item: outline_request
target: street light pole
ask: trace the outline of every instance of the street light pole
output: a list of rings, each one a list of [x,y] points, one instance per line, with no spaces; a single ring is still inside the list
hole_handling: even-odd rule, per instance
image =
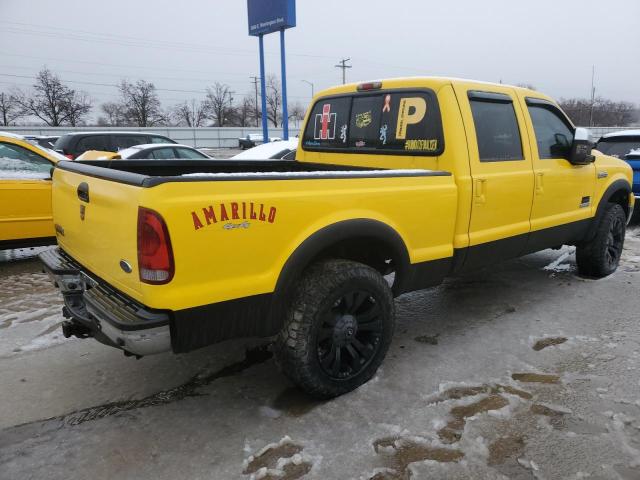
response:
[[[260,77],[254,76],[252,76],[253,81],[255,88],[255,109],[254,113],[255,115],[256,127],[258,127],[259,126],[258,121],[259,123],[258,106],[258,84],[260,80]]]
[[[301,81],[310,85],[311,87],[311,96],[313,99],[314,95],[314,83],[306,80],[301,80]]]
[[[351,58],[341,59],[338,65],[335,65],[336,68],[341,68],[342,70],[342,83],[345,84],[346,82],[346,69],[351,68],[353,67],[351,65],[347,65],[347,62],[351,60]]]

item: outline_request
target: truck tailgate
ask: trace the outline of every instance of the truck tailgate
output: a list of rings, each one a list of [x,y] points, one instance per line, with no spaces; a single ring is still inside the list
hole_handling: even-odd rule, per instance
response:
[[[134,298],[140,298],[140,284],[137,265],[137,222],[139,199],[142,188],[135,186],[85,175],[61,169],[56,169],[53,178],[52,201],[53,214],[58,242],[61,248],[91,272]],[[122,260],[132,266],[128,274],[121,265]]]

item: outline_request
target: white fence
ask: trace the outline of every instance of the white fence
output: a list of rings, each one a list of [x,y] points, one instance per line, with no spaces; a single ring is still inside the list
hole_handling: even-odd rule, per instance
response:
[[[243,137],[250,133],[262,133],[261,128],[249,127],[204,127],[200,128],[178,127],[56,127],[0,127],[0,130],[23,135],[48,135],[53,136],[78,131],[115,131],[155,133],[166,136],[180,143],[199,148],[235,148],[239,147],[238,138]],[[281,128],[269,128],[269,136],[282,138],[283,133]],[[299,129],[290,127],[289,132],[290,138],[298,135]]]
[[[250,133],[262,133],[261,128],[249,127],[204,127],[200,128],[178,127],[148,127],[144,128],[128,127],[0,127],[0,130],[20,134],[47,135],[59,135],[75,131],[131,131],[156,133],[167,136],[180,143],[199,148],[238,148],[238,137],[244,137]],[[615,131],[631,129],[639,127],[587,127],[594,141],[598,140],[603,134]],[[282,137],[282,128],[269,128],[270,137]],[[290,128],[289,133],[290,137],[298,136],[299,128]]]

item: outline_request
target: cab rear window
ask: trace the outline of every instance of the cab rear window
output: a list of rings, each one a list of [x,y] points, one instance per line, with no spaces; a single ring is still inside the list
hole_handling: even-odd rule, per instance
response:
[[[409,91],[403,90],[330,97],[318,100],[313,107],[303,137],[303,149],[313,151],[336,151],[356,153],[365,153],[369,152],[393,154],[426,155],[431,156],[440,155],[444,149],[441,117],[437,100],[432,90]]]

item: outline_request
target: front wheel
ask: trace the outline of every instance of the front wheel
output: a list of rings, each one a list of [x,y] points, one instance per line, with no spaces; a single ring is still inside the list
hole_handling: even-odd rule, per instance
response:
[[[394,310],[393,297],[388,284],[379,272],[363,264],[344,260],[328,260],[313,265],[306,271],[294,292],[284,325],[276,343],[276,360],[283,373],[304,391],[318,398],[332,398],[353,390],[366,382],[374,375],[385,356],[390,344],[394,328]]]
[[[623,249],[626,230],[626,214],[619,204],[609,204],[606,209],[597,227],[595,236],[589,241],[578,246],[576,250],[576,257],[579,273],[590,277],[601,278],[611,274],[617,269]]]

